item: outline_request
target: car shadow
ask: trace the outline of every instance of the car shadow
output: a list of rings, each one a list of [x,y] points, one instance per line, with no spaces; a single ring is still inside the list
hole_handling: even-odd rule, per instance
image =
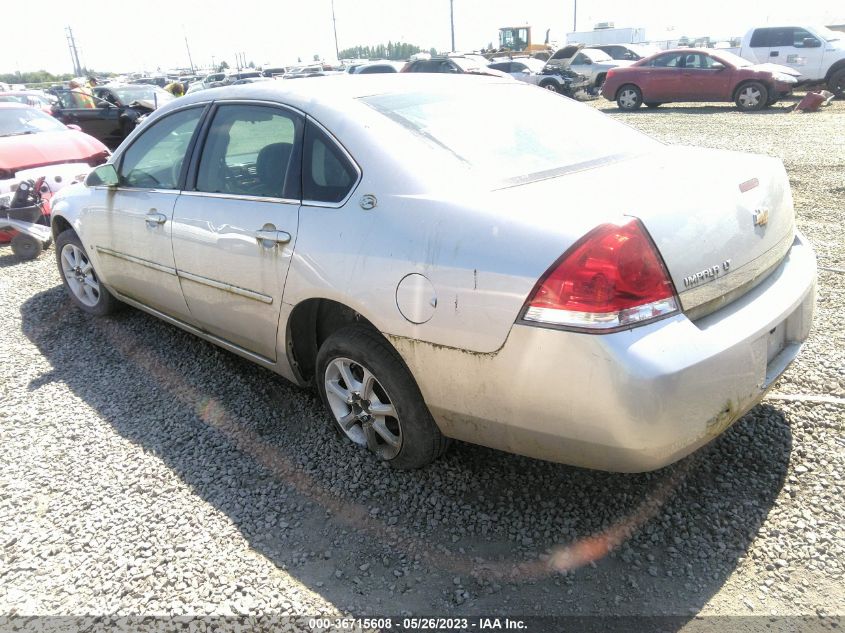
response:
[[[329,431],[326,415],[315,396],[252,364],[140,312],[128,309],[110,318],[92,318],[74,308],[59,285],[28,299],[21,308],[23,332],[50,363],[52,370],[29,383],[29,390],[60,380],[123,437],[156,456],[200,497],[227,515],[253,549],[333,604],[361,615],[439,614],[486,615],[680,615],[670,628],[677,629],[697,614],[735,571],[773,505],[784,483],[792,447],[790,424],[784,413],[768,405],[758,406],[708,447],[675,465],[649,474],[612,474],[559,465],[458,443],[436,464],[416,472],[401,472],[371,461],[369,455]]]

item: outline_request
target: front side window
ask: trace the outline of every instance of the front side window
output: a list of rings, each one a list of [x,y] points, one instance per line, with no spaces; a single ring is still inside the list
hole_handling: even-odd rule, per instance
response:
[[[813,40],[814,46],[818,46],[820,43],[815,36],[806,30],[801,28],[796,28],[793,32],[793,46],[797,48],[805,48],[805,39]]]
[[[347,196],[357,182],[357,171],[335,142],[316,126],[309,122],[305,135],[302,182],[303,186],[303,199],[316,202],[339,203]]]
[[[203,192],[278,198],[299,199],[298,141],[301,136],[302,122],[299,116],[286,110],[265,106],[232,104],[219,107],[210,126],[203,148],[197,176],[196,189]]]
[[[119,179],[119,186],[138,188],[177,189],[187,150],[203,112],[202,106],[179,111],[155,122],[142,133],[124,153],[120,162]]]

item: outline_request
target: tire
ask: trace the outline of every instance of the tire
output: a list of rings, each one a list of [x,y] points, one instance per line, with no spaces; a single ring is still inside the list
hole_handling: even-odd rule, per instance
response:
[[[663,104],[660,102],[649,102],[645,103],[646,107],[651,109],[655,109],[661,106]]]
[[[376,331],[361,325],[352,325],[340,329],[327,338],[320,348],[316,362],[316,381],[320,395],[332,418],[332,426],[343,436],[360,445],[365,446],[379,458],[393,467],[400,469],[415,469],[427,465],[442,455],[448,446],[448,439],[441,434],[432,417],[413,378],[396,351]]]
[[[98,316],[104,316],[115,311],[120,305],[117,299],[100,283],[86,252],[78,236],[71,228],[61,233],[56,239],[56,259],[62,281],[72,301],[82,310],[87,313]]]
[[[630,84],[625,84],[617,91],[617,105],[621,110],[632,111],[640,108],[643,102],[641,90],[637,86]]]
[[[765,85],[759,82],[750,81],[740,85],[737,89],[735,95],[735,102],[739,110],[744,111],[759,111],[766,107],[769,99],[769,92]]]
[[[839,99],[845,98],[845,68],[838,69],[831,74],[827,83],[828,89]]]
[[[539,83],[539,87],[543,88],[550,91],[555,92],[560,94],[562,92],[560,88],[556,82],[549,80]]]
[[[44,247],[41,241],[23,233],[18,233],[11,239],[11,247],[15,256],[24,261],[32,260],[38,257],[42,252]]]

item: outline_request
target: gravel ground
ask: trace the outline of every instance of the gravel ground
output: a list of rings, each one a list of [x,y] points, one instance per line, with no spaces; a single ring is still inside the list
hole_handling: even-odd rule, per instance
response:
[[[800,226],[818,250],[820,270],[818,314],[810,342],[767,400],[704,450],[669,468],[645,475],[615,475],[559,466],[460,443],[428,470],[395,473],[326,431],[327,418],[316,398],[267,372],[140,312],[128,310],[110,319],[92,319],[72,308],[61,287],[51,250],[34,262],[16,263],[7,247],[0,249],[0,437],[4,465],[0,472],[0,614],[335,614],[649,614],[766,614],[793,615],[844,614],[845,441],[845,344],[841,316],[845,309],[845,241],[840,236],[845,188],[845,103],[837,102],[821,114],[789,115],[783,106],[761,114],[740,114],[729,106],[682,106],[620,115],[606,100],[591,104],[668,142],[755,151],[782,157],[791,176]]]

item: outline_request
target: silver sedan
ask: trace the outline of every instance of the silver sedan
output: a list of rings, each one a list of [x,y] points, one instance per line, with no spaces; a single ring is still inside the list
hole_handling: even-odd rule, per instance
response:
[[[317,386],[336,431],[398,468],[429,464],[453,438],[539,458],[612,471],[644,471],[672,463],[710,441],[756,404],[798,353],[808,335],[814,310],[816,266],[813,250],[796,228],[789,182],[781,161],[763,156],[666,146],[584,105],[514,81],[486,77],[396,74],[263,83],[198,92],[160,108],[83,184],[65,188],[53,201],[53,226],[59,270],[74,304],[98,316],[127,303],[264,366],[303,387]]]

